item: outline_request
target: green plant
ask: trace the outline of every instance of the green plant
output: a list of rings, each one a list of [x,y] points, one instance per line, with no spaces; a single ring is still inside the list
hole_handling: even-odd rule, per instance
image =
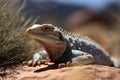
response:
[[[13,0],[0,0],[0,66],[6,67],[4,66],[8,65],[12,65],[13,64],[22,62],[26,57],[25,58],[25,53],[30,53],[27,51],[30,51],[30,46],[29,48],[28,41],[29,41],[26,37],[24,33],[25,33],[25,31],[26,27],[31,25],[35,23],[39,18],[40,17],[34,18],[35,17],[31,17],[27,19],[26,19],[24,14],[21,13],[21,11],[24,7],[26,3],[27,0],[23,0],[25,1],[21,4],[19,4],[19,2],[20,0],[15,1]],[[18,5],[20,6],[17,6]]]

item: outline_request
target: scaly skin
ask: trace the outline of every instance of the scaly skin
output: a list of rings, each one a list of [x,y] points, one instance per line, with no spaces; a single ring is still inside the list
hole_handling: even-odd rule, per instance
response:
[[[111,57],[109,55],[104,49],[95,42],[86,38],[76,36],[72,35],[68,35],[65,31],[66,35],[63,34],[64,31],[63,31],[59,28],[52,26],[54,25],[48,24],[44,24],[42,25],[36,24],[26,30],[27,35],[32,39],[39,43],[40,44],[44,47],[45,51],[39,53],[47,54],[49,54],[45,56],[49,56],[50,60],[55,63],[58,64],[60,63],[59,67],[72,66],[78,65],[95,64],[111,66],[119,67],[120,66],[118,61]],[[41,62],[45,62],[40,60],[42,56],[39,54],[35,55],[33,55],[33,59],[27,62],[26,63],[33,66],[41,64]]]

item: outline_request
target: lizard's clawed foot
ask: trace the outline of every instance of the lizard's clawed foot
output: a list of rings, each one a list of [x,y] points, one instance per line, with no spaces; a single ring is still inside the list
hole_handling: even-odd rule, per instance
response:
[[[41,64],[49,65],[47,64],[51,61],[49,60],[31,60],[27,61],[23,61],[23,63],[21,64],[33,67],[40,66],[41,66]]]
[[[70,67],[77,66],[81,66],[85,65],[78,62],[73,63],[69,62],[65,63],[67,64],[63,63],[60,63],[58,66],[58,68]]]
[[[47,51],[42,50],[44,51],[41,51],[37,53],[34,54],[31,60],[27,61],[25,61],[24,60],[23,65],[32,66],[34,67],[38,65],[39,67],[42,63],[47,65],[50,61],[50,60],[47,53],[45,52]]]
[[[58,68],[70,67],[71,63],[71,62],[68,61],[67,63],[60,63],[58,66]]]
[[[58,68],[62,68],[66,67],[66,64],[64,63],[60,63],[58,66]]]
[[[31,60],[27,61],[23,61],[23,65],[32,66],[34,67],[38,65],[39,67],[41,65],[41,61],[38,61]]]

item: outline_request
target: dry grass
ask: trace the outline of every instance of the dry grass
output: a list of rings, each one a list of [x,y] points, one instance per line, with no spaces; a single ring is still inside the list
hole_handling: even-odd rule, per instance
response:
[[[21,4],[19,4],[19,2],[20,0],[15,1],[15,2],[12,0],[0,0],[0,66],[4,66],[4,67],[8,65],[12,65],[13,64],[22,62],[22,61],[27,58],[26,57],[25,53],[29,53],[31,46],[30,48],[28,41],[28,40],[25,35],[24,33],[26,28],[31,25],[35,23],[38,19],[38,18],[31,17],[27,19],[25,19],[25,15],[19,13],[21,12],[21,11],[24,7],[27,1],[28,0],[23,0],[25,1]]]

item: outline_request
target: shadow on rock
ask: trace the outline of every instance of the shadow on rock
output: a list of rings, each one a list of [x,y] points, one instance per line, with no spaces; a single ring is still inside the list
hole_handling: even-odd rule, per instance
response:
[[[52,69],[58,69],[58,65],[57,64],[53,64],[51,65],[46,66],[48,67],[41,68],[37,70],[33,71],[36,73],[37,72],[41,72]]]

